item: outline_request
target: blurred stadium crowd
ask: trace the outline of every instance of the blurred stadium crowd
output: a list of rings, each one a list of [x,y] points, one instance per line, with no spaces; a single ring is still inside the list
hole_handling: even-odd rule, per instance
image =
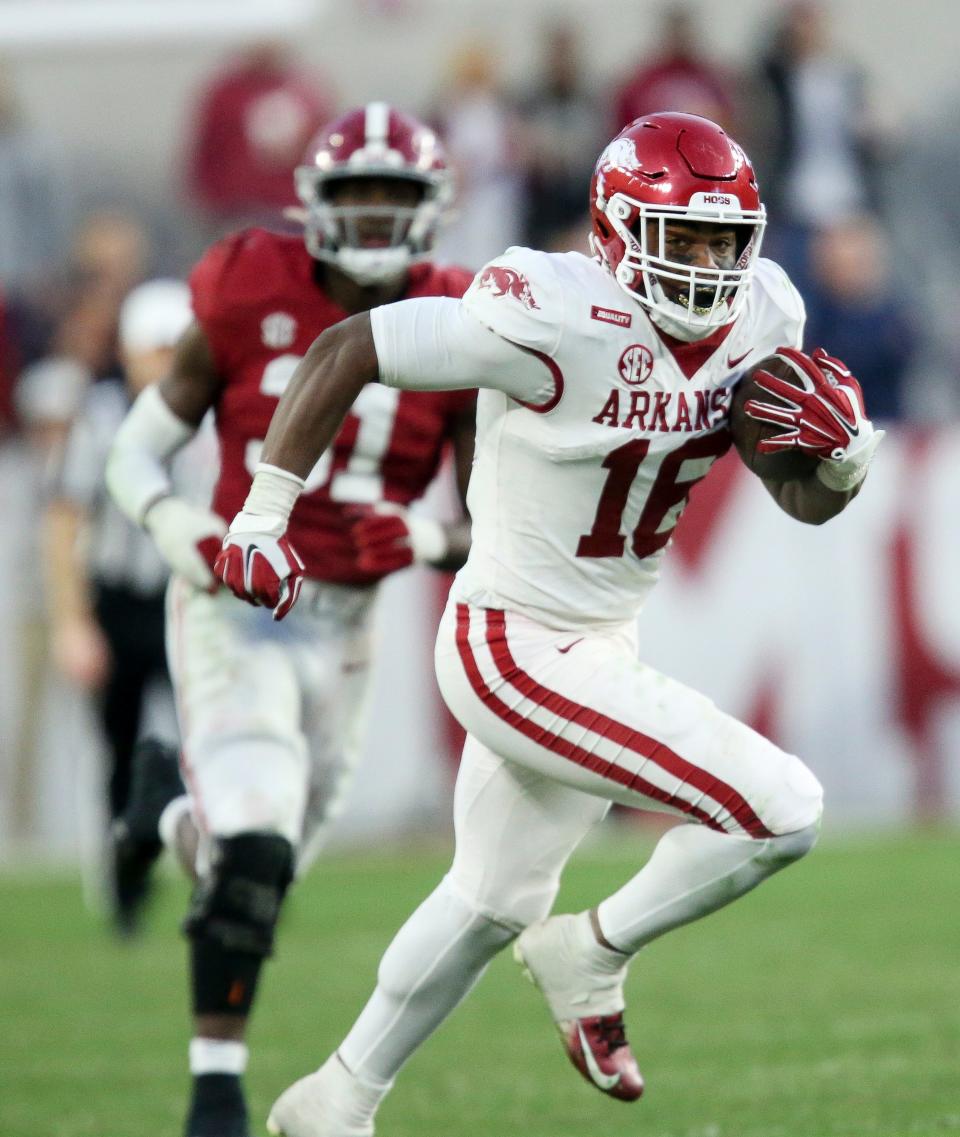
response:
[[[599,87],[584,66],[586,46],[577,28],[560,22],[541,27],[537,64],[523,89],[509,89],[502,79],[496,44],[467,42],[444,61],[431,104],[406,108],[437,126],[458,174],[458,210],[439,247],[440,258],[476,268],[511,244],[586,249],[587,185],[596,155],[615,131],[639,115],[668,108],[702,114],[729,128],[753,156],[770,219],[764,253],[783,263],[808,302],[808,347],[825,342],[861,379],[873,419],[918,424],[956,419],[960,410],[960,337],[955,314],[960,285],[954,254],[960,219],[955,183],[960,173],[960,148],[921,123],[896,123],[878,111],[856,53],[836,42],[829,5],[799,0],[774,6],[754,57],[732,61],[714,54],[696,9],[684,4],[645,7],[657,24],[656,44],[631,69]],[[123,302],[136,287],[158,278],[183,279],[209,241],[241,225],[296,226],[283,212],[295,204],[292,173],[316,127],[345,107],[327,77],[305,64],[288,43],[253,42],[215,63],[183,126],[181,196],[163,216],[105,185],[76,194],[68,144],[39,130],[18,108],[18,93],[0,73],[0,444],[6,477],[15,476],[30,532],[16,538],[39,549],[45,522],[48,554],[20,552],[16,647],[1,682],[23,693],[0,700],[16,721],[2,732],[19,757],[8,782],[30,777],[27,756],[36,742],[37,695],[51,666],[94,697],[107,691],[116,651],[94,597],[106,586],[128,591],[159,611],[162,583],[117,542],[121,566],[94,564],[77,552],[70,570],[90,576],[87,594],[57,605],[57,572],[72,555],[61,531],[50,545],[50,487],[63,487],[63,462],[74,421],[92,387],[127,377],[131,358],[119,335]],[[93,488],[75,499],[84,510],[100,508]],[[149,351],[169,347],[159,332],[140,346]],[[170,294],[155,293],[162,325]],[[33,570],[46,560],[53,588]],[[8,802],[22,799],[16,785],[6,784]],[[389,82],[369,96],[391,98]],[[107,731],[131,730],[106,717]]]

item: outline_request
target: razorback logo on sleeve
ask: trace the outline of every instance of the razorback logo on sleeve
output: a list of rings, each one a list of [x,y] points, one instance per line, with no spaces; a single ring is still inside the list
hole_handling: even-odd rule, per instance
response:
[[[495,297],[510,296],[522,303],[528,309],[539,309],[539,305],[535,300],[528,278],[514,269],[497,265],[490,265],[481,271],[478,288],[491,292]]]

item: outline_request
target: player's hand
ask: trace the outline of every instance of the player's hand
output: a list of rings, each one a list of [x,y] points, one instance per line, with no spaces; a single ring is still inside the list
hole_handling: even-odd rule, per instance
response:
[[[839,491],[851,489],[861,481],[884,432],[875,430],[866,413],[861,386],[844,363],[817,347],[811,357],[796,349],[781,346],[776,353],[793,366],[799,386],[764,371],[755,372],[754,379],[759,387],[775,398],[775,403],[749,399],[744,408],[747,415],[757,421],[784,427],[783,433],[760,441],[757,448],[760,453],[773,453],[795,447],[822,459],[817,475],[826,486]]]
[[[448,541],[442,525],[431,519],[414,515],[401,506],[383,503],[359,515],[351,528],[351,536],[356,552],[358,569],[367,573],[385,575],[417,563],[434,563],[442,561],[448,550]]]
[[[273,610],[274,619],[280,620],[292,609],[299,595],[304,573],[304,563],[285,536],[286,521],[280,518],[247,513],[241,510],[232,521],[214,565],[214,571],[219,578],[237,597],[257,606],[266,606]]]
[[[159,500],[148,509],[143,522],[144,526],[153,538],[161,554],[174,572],[178,573],[198,588],[214,593],[220,585],[213,573],[213,565],[227,527],[223,519],[211,511],[174,495]]]

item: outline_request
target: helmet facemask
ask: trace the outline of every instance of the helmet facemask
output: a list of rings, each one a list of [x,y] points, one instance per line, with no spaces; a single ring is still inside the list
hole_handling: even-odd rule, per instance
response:
[[[597,206],[623,244],[624,252],[617,265],[610,265],[620,286],[649,312],[651,320],[670,335],[687,342],[701,339],[736,319],[745,302],[759,251],[766,222],[763,206],[755,210],[742,209],[735,195],[716,193],[695,193],[687,206],[648,204],[617,192],[605,201],[598,196]],[[732,229],[737,237],[735,264],[730,268],[709,267],[683,263],[666,256],[666,229],[670,222],[702,223]]]
[[[301,166],[295,173],[297,193],[305,207],[305,238],[308,250],[315,259],[335,266],[362,286],[384,284],[403,276],[410,266],[429,252],[437,230],[445,215],[450,197],[448,178],[431,174],[409,175],[391,168],[328,172],[309,166]],[[371,179],[400,188],[414,186],[421,192],[419,201],[411,205],[381,201],[371,204],[341,204],[332,199],[336,185],[348,180],[360,182]],[[397,197],[410,197],[407,192]]]

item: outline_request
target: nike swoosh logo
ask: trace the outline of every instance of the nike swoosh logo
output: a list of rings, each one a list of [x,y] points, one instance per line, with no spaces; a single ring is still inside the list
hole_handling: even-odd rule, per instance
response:
[[[562,647],[558,646],[556,650],[562,654],[569,652],[572,648],[582,641],[584,637],[581,637]]]
[[[251,581],[253,557],[259,550],[256,545],[251,544],[244,551],[244,570],[245,584],[249,585],[250,579]]]
[[[730,369],[734,368],[740,364],[752,351],[752,347],[738,357],[732,357],[728,356],[727,364]]]
[[[590,1078],[598,1088],[607,1091],[617,1086],[623,1076],[619,1073],[615,1075],[605,1075],[600,1069],[584,1034],[582,1026],[578,1021],[577,1028],[584,1058]]]
[[[261,606],[261,602],[252,596],[252,581],[253,559],[255,554],[260,553],[259,548],[255,545],[250,545],[244,552],[244,587],[251,603],[255,606]]]

